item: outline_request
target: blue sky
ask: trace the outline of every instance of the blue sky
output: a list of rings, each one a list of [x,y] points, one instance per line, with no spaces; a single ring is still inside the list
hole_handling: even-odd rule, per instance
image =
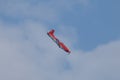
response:
[[[92,0],[88,6],[83,9],[82,7],[81,9],[81,5],[76,5],[72,11],[65,11],[61,13],[63,13],[61,17],[61,22],[68,26],[67,28],[69,28],[69,26],[75,27],[77,29],[79,36],[79,43],[78,47],[84,50],[89,50],[93,49],[97,46],[101,44],[105,44],[111,41],[112,41],[116,40],[120,38],[120,22],[119,24],[120,14],[119,16],[120,10],[119,1],[107,0]]]
[[[58,80],[120,80],[120,35],[120,22],[119,24],[120,18],[120,9],[119,0],[61,0],[0,0],[0,67],[0,80]],[[67,55],[64,51],[58,48],[58,46],[45,34],[51,29],[56,29],[55,35],[71,49],[71,55]]]
[[[120,26],[119,19],[120,19],[119,12],[120,14],[119,8],[120,8],[119,4],[120,2],[118,0],[114,1],[110,0],[109,1],[105,0],[90,0],[86,3],[82,4],[83,3],[79,4],[80,3],[73,5],[75,4],[67,3],[63,4],[61,1],[60,5],[59,2],[55,1],[40,1],[36,0],[34,1],[32,0],[28,1],[26,0],[25,3],[29,2],[28,3],[32,5],[34,8],[34,5],[39,5],[39,3],[42,3],[43,6],[48,5],[52,7],[50,8],[56,9],[57,13],[56,13],[59,17],[54,19],[55,16],[51,16],[52,19],[53,17],[53,21],[50,20],[46,18],[47,19],[42,18],[38,18],[33,16],[30,16],[28,17],[22,14],[12,15],[12,16],[8,14],[1,11],[1,15],[0,17],[4,22],[16,24],[16,23],[20,23],[24,21],[25,19],[29,19],[38,21],[42,22],[48,26],[49,28],[53,28],[57,29],[59,25],[62,25],[60,24],[67,26],[66,28],[65,26],[66,31],[71,27],[75,28],[77,30],[78,42],[77,41],[74,45],[76,48],[81,49],[85,51],[89,51],[92,50],[98,46],[98,45],[103,44],[110,43],[108,42],[116,40],[120,38],[120,29],[119,24]],[[64,1],[63,2],[68,2],[66,1],[68,0]],[[65,6],[65,8],[61,7],[64,6]],[[48,14],[49,16],[49,12],[50,12],[49,10]],[[73,37],[73,36],[74,35],[70,36]],[[68,7],[71,6],[73,7]],[[47,15],[46,12],[45,14]],[[14,1],[15,3],[15,0]],[[72,3],[72,0],[71,1]],[[69,9],[70,8],[72,9]]]

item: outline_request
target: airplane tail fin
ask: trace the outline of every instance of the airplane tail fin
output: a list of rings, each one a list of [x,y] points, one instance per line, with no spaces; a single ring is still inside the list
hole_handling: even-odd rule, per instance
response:
[[[54,34],[55,30],[53,28],[52,30],[47,33],[51,34]]]

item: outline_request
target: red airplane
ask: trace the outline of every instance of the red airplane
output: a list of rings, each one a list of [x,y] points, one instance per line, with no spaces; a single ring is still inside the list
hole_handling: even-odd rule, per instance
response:
[[[60,40],[56,38],[54,34],[55,30],[52,29],[52,30],[47,33],[48,35],[59,47],[60,48],[67,52],[68,53],[70,53],[70,50],[60,41],[58,41]]]

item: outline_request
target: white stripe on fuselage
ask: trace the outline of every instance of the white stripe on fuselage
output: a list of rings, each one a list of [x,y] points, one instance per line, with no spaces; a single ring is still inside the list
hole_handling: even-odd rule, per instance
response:
[[[53,38],[47,33],[50,38],[61,48],[61,46],[60,46],[58,41],[57,40]]]

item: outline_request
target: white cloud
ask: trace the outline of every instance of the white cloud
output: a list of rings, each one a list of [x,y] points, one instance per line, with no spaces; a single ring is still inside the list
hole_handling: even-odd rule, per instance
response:
[[[76,80],[80,79],[85,80],[119,80],[120,68],[119,70],[120,64],[120,48],[120,41],[111,42],[111,43],[103,45],[98,47],[94,50],[90,52],[86,53],[87,52],[78,51],[74,49],[72,49],[72,51],[71,55],[66,55],[65,52],[58,48],[46,34],[47,30],[48,30],[45,26],[40,23],[32,22],[33,21],[28,21],[23,24],[18,26],[17,28],[17,25],[5,25],[5,24],[1,22],[0,27],[0,79],[3,80],[30,80]],[[64,40],[64,38],[67,40],[67,38],[63,37],[62,39]]]

